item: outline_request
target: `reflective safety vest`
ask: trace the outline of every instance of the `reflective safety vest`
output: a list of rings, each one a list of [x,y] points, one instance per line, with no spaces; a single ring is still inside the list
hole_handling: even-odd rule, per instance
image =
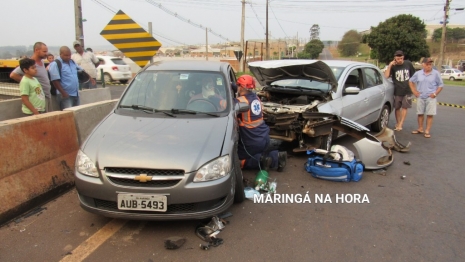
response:
[[[262,109],[262,104],[258,97],[254,94],[251,96],[241,96],[236,98],[241,102],[247,103],[250,107],[250,109],[246,112],[240,113],[241,117],[238,118],[239,124],[242,127],[251,128],[249,129],[255,128],[263,124],[264,123]],[[253,101],[249,101],[249,99],[251,100]]]

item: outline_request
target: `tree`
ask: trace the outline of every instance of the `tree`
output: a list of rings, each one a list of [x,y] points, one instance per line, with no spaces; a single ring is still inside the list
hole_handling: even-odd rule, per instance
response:
[[[309,55],[311,59],[315,59],[319,57],[319,54],[323,51],[324,45],[321,41],[317,39],[313,39],[305,45],[304,50],[304,52],[308,54]],[[300,58],[300,55],[299,56]]]
[[[452,42],[456,41],[457,42],[462,39],[465,39],[465,29],[463,28],[451,28],[447,27],[446,30],[446,42]],[[436,42],[438,42],[441,40],[442,34],[442,28],[437,28],[439,29],[435,29],[432,36],[432,40]]]
[[[405,53],[405,58],[413,61],[417,61],[422,57],[429,56],[429,51],[426,42],[426,37],[427,33],[425,29],[425,24],[417,17],[403,14],[390,18],[385,21],[380,23],[377,27],[371,27],[371,33],[363,38],[372,50],[371,57],[376,58],[383,62],[387,63],[393,59],[394,52],[397,50],[401,50]]]
[[[355,30],[350,30],[345,33],[342,39],[339,43],[338,45],[338,49],[344,57],[345,56],[351,56],[355,55],[358,51],[359,46],[362,38],[360,34]]]
[[[442,37],[442,28],[438,28],[433,31],[432,40],[435,42],[440,42],[440,41]],[[451,28],[447,27],[446,30],[446,41],[450,41],[452,39],[453,33],[451,30]]]

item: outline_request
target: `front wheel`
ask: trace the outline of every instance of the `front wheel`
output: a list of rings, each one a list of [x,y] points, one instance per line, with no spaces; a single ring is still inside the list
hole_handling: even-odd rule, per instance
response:
[[[235,184],[234,203],[242,203],[245,199],[245,195],[244,188],[242,171],[240,167],[240,163],[238,158],[236,156],[234,163],[234,168]]]
[[[388,105],[384,105],[381,110],[380,116],[379,117],[376,122],[372,123],[371,127],[373,132],[380,132],[383,128],[387,126],[389,121],[389,117],[390,111]]]
[[[449,80],[451,81],[455,81],[455,78],[454,77],[450,77]]]
[[[111,76],[109,75],[111,74],[105,73],[104,74],[104,79],[105,83],[109,83],[113,82],[113,80]]]

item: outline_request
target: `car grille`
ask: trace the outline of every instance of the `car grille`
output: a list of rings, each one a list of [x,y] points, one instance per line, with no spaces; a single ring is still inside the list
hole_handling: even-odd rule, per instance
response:
[[[157,180],[153,180],[144,182],[140,182],[136,180],[129,178],[114,177],[112,174],[119,175],[132,175],[137,176],[142,174],[146,174],[148,176],[163,176],[167,177],[174,176],[184,176],[185,174],[183,170],[170,170],[148,169],[129,168],[111,167],[107,167],[105,170],[108,180],[117,185],[124,186],[136,187],[147,188],[154,188],[171,187],[177,185],[181,180],[181,179]]]
[[[176,204],[172,204],[167,206],[167,212],[157,212],[157,214],[177,214],[197,212],[207,211],[218,207],[222,205],[226,199],[226,197],[221,197],[223,198],[207,201],[194,203]],[[115,211],[129,213],[150,214],[150,212],[144,211],[138,211],[118,210],[116,202],[98,199],[94,199],[95,207],[101,209],[112,211]]]
[[[107,177],[112,183],[123,186],[142,187],[170,187],[174,186],[180,182],[181,181],[180,179],[174,180],[155,180],[144,182],[140,182],[135,180],[120,178],[111,177]]]
[[[107,167],[106,169],[105,167],[105,171],[109,173],[122,174],[130,174],[135,175],[146,174],[150,176],[156,176],[154,175],[163,176],[173,176],[184,175],[184,171],[182,170],[168,170],[148,169],[128,168],[111,167]]]

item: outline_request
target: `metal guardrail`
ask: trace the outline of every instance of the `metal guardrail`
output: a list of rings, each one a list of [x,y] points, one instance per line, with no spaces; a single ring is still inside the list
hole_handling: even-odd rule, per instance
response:
[[[9,77],[9,73],[5,72],[0,72],[0,100],[14,99],[20,97],[20,94],[19,83],[18,83]]]

